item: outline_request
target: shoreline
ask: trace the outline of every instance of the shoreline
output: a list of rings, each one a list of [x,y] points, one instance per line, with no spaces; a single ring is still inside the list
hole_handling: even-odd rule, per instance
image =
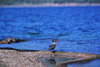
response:
[[[55,67],[59,67],[66,66],[66,65],[75,63],[86,62],[97,59],[100,59],[100,54],[95,54],[85,53],[71,52],[60,52],[56,51],[53,53],[52,53],[49,51],[37,51],[31,50],[33,51],[19,50],[21,51],[14,49],[16,50],[12,49],[0,49],[0,64],[3,66],[4,65],[8,67],[20,67],[18,66],[23,67],[27,67],[28,66],[33,67],[31,66],[37,67],[41,67],[39,66],[44,67],[48,67],[39,59],[42,58],[40,59],[47,58],[53,58],[57,57],[62,58],[77,58],[74,60],[66,61],[55,65]]]
[[[100,3],[96,4],[90,4],[86,3],[82,4],[74,3],[65,3],[61,4],[51,3],[46,3],[44,4],[35,5],[29,4],[17,5],[10,5],[0,6],[1,7],[69,7],[82,6],[100,6]]]

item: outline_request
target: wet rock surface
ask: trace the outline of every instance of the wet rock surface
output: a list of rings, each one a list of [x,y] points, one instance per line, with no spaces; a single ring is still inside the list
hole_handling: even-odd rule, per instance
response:
[[[81,53],[69,52],[56,52],[52,53],[49,51],[39,51],[29,50],[25,50],[11,49],[7,50],[9,49],[1,49],[0,47],[0,60],[1,60],[3,65],[6,65],[6,67],[47,67],[45,64],[44,65],[40,59],[41,58],[50,58],[54,57],[69,58],[77,58],[74,60],[68,61],[60,63],[61,64],[56,64],[55,67],[60,67],[58,66],[63,67],[65,65],[66,67],[66,64],[76,63],[88,61],[95,59],[100,59],[100,55],[96,54]]]
[[[4,40],[0,40],[0,44],[5,44],[16,43],[21,42],[25,42],[25,40],[20,39],[8,38]]]

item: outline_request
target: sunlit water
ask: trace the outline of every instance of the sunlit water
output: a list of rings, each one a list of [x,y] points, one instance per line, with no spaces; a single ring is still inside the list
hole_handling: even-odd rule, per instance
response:
[[[78,63],[70,64],[66,66],[68,67],[100,67],[100,59],[98,60],[94,60],[90,62]]]
[[[27,40],[27,42],[18,43],[14,43],[6,45],[5,44],[1,44],[0,47],[11,47],[19,49],[23,49],[38,50],[48,50],[48,47],[51,43],[52,45],[52,39],[57,39],[60,41],[56,42],[57,47],[56,45],[55,51],[63,51],[78,52],[91,53],[100,54],[100,7],[98,6],[92,6],[90,7],[34,7],[28,8],[30,7],[14,8],[0,8],[0,40],[8,38],[14,38],[18,39],[18,38]]]
[[[8,44],[1,44],[0,47],[10,47],[19,49],[36,50],[48,50],[49,45],[52,44],[52,39],[56,39],[60,40],[56,42],[57,47],[56,45],[55,51],[62,51],[75,52],[92,53],[96,54],[100,54],[100,6],[93,6],[89,7],[90,6],[86,7],[34,7],[28,8],[30,7],[14,8],[0,8],[0,40],[2,40],[8,38],[14,38],[18,39],[18,38],[27,40],[27,42],[16,43]],[[70,67],[74,67],[72,66],[70,65]],[[96,63],[98,63],[97,61]]]

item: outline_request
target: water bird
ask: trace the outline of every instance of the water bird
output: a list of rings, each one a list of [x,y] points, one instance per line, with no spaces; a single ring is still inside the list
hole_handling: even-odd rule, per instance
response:
[[[48,49],[51,51],[52,49],[54,52],[55,46],[56,48],[55,41],[59,41],[57,39],[53,39],[53,44],[50,45]]]

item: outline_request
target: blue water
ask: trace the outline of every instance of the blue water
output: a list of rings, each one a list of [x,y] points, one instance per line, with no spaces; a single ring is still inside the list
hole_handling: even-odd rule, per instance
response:
[[[100,59],[98,60],[94,60],[90,62],[78,63],[70,64],[66,66],[70,67],[100,67]]]
[[[87,6],[83,7],[19,7],[13,8],[15,7],[10,8],[4,7],[6,8],[0,8],[0,40],[2,40],[8,38],[25,39],[27,42],[14,43],[10,44],[1,44],[0,47],[10,47],[20,49],[37,50],[48,50],[49,45],[52,44],[52,39],[56,39],[60,40],[56,42],[57,47],[56,45],[55,51],[62,51],[75,52],[92,53],[96,54],[100,54],[100,6]]]

